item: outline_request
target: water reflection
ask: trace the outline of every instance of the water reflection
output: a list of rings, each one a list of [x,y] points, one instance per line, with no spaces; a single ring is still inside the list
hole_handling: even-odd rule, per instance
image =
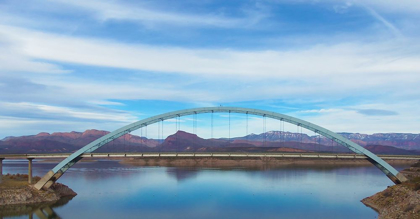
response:
[[[65,197],[53,203],[30,204],[28,205],[16,205],[0,206],[0,218],[2,218],[22,216],[26,215],[29,218],[33,218],[34,214],[37,218],[42,219],[58,219],[62,218],[54,211],[54,207],[55,208],[66,205],[73,197]]]
[[[182,168],[168,168],[166,171],[167,175],[176,179],[178,183],[179,182],[180,182],[197,177],[198,173],[198,170],[195,168],[188,168],[184,167]]]
[[[374,166],[343,166],[339,167],[318,165],[303,166],[299,165],[279,166],[266,165],[247,167],[213,167],[209,168],[199,167],[146,167],[122,165],[118,161],[103,160],[96,162],[77,163],[60,180],[79,194],[70,201],[65,200],[49,205],[27,206],[14,206],[15,210],[0,209],[1,214],[5,217],[27,218],[32,215],[36,218],[199,218],[341,218],[377,218],[376,212],[360,203],[361,199],[384,189],[393,183]],[[19,162],[7,162],[4,166],[4,173],[26,173],[26,165]],[[51,168],[51,164],[34,162],[34,170],[36,175],[42,175]]]

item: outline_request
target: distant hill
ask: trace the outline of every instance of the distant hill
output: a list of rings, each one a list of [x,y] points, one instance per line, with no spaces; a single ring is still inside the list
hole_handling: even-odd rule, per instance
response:
[[[334,144],[328,139],[316,136],[309,136],[305,134],[287,132],[273,131],[260,134],[251,134],[247,136],[228,139],[224,138],[216,139],[203,139],[194,134],[188,133],[183,131],[179,131],[163,140],[149,139],[129,134],[114,141],[97,150],[97,152],[148,152],[152,151],[205,152],[292,152],[336,152],[345,153],[350,152],[347,148]],[[74,132],[40,133],[36,135],[17,137],[8,137],[0,141],[0,153],[69,153],[77,150],[89,143],[109,133],[108,131],[92,130],[87,130],[84,132]],[[413,154],[420,154],[419,151],[411,150],[406,149],[417,149],[418,139],[416,134],[379,134],[369,135],[345,133],[340,134],[363,146],[374,153],[381,154],[394,154],[398,155]],[[383,145],[383,144],[393,144],[397,146]],[[384,143],[378,145],[377,142]]]
[[[66,153],[75,151],[95,140],[109,133],[108,131],[91,130],[87,130],[84,132],[59,132],[50,134],[48,133],[40,133],[36,135],[17,137],[8,137],[0,142],[0,153],[5,153],[9,154],[14,153]],[[97,152],[106,152],[143,151],[150,151],[158,145],[158,141],[145,138],[129,134],[119,138],[99,149]]]
[[[168,136],[162,144],[155,147],[158,151],[179,152],[246,152],[309,152],[306,150],[279,145],[273,143],[261,144],[261,142],[255,142],[235,141],[231,141],[224,139],[205,139],[201,138],[194,134],[188,133],[183,131],[179,131],[172,135]],[[294,144],[288,144],[290,146]]]
[[[378,133],[370,135],[366,134],[352,133],[337,133],[344,137],[357,143],[362,146],[373,145],[378,145],[391,146],[407,150],[420,150],[420,134],[398,133]],[[251,134],[243,137],[233,138],[231,139],[238,140],[263,141],[265,140],[267,141],[276,142],[287,141],[285,142],[293,141],[305,143],[316,143],[320,142],[322,145],[331,146],[332,142],[331,140],[323,137],[318,138],[318,136],[309,136],[306,134],[288,132],[274,131],[270,131],[265,133],[259,134]]]
[[[365,148],[372,152],[376,154],[391,155],[419,155],[420,153],[420,151],[418,151],[406,150],[390,146],[376,145],[369,145],[365,147]]]

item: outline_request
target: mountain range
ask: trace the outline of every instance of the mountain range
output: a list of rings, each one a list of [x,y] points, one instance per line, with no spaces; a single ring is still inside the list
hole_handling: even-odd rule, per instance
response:
[[[347,148],[337,145],[330,140],[320,136],[310,136],[306,134],[288,132],[272,131],[260,134],[252,134],[245,136],[228,139],[224,138],[214,139],[203,139],[194,134],[188,133],[181,130],[176,133],[169,136],[165,139],[148,139],[144,137],[128,134],[119,138],[97,150],[96,152],[133,152],[172,151],[182,152],[186,151],[219,152],[329,152],[338,152],[345,153],[350,152]],[[40,133],[36,135],[16,137],[8,137],[0,141],[0,154],[21,153],[70,153],[97,139],[109,133],[108,131],[92,130],[87,130],[84,132],[72,132]],[[391,133],[380,133],[371,135],[354,133],[338,133],[377,154],[420,154],[420,139],[419,134]]]

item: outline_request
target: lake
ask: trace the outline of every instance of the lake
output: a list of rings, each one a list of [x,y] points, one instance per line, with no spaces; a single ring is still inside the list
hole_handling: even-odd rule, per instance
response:
[[[67,185],[79,194],[65,204],[49,206],[55,215],[64,218],[201,218],[353,218],[377,218],[377,213],[359,201],[374,194],[393,184],[383,173],[373,166],[342,166],[338,167],[324,166],[298,166],[274,167],[266,166],[259,168],[205,168],[183,167],[143,167],[123,165],[114,160],[100,160],[96,162],[79,162],[70,169],[58,181]],[[3,174],[27,173],[27,160],[4,160]],[[56,164],[34,160],[34,175],[42,176]],[[28,214],[12,218],[29,218]],[[399,171],[407,166],[396,166]]]

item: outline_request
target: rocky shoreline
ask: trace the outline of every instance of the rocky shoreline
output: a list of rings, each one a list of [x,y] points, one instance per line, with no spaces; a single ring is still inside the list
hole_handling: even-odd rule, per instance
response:
[[[2,177],[2,182],[0,185],[0,209],[4,208],[4,206],[13,205],[31,204],[42,203],[53,203],[58,201],[64,197],[73,197],[77,195],[74,191],[67,186],[60,183],[56,183],[47,190],[38,190],[33,187],[33,185],[29,185],[27,182],[23,181],[25,179],[25,175],[6,175]],[[35,180],[40,177],[36,177],[35,179]]]
[[[386,219],[409,219],[420,218],[420,162],[418,162],[411,167],[402,171],[405,176],[409,179],[409,181],[398,185],[391,186],[383,191],[371,196],[364,199],[362,201],[366,206],[370,207],[379,213],[379,218]]]

